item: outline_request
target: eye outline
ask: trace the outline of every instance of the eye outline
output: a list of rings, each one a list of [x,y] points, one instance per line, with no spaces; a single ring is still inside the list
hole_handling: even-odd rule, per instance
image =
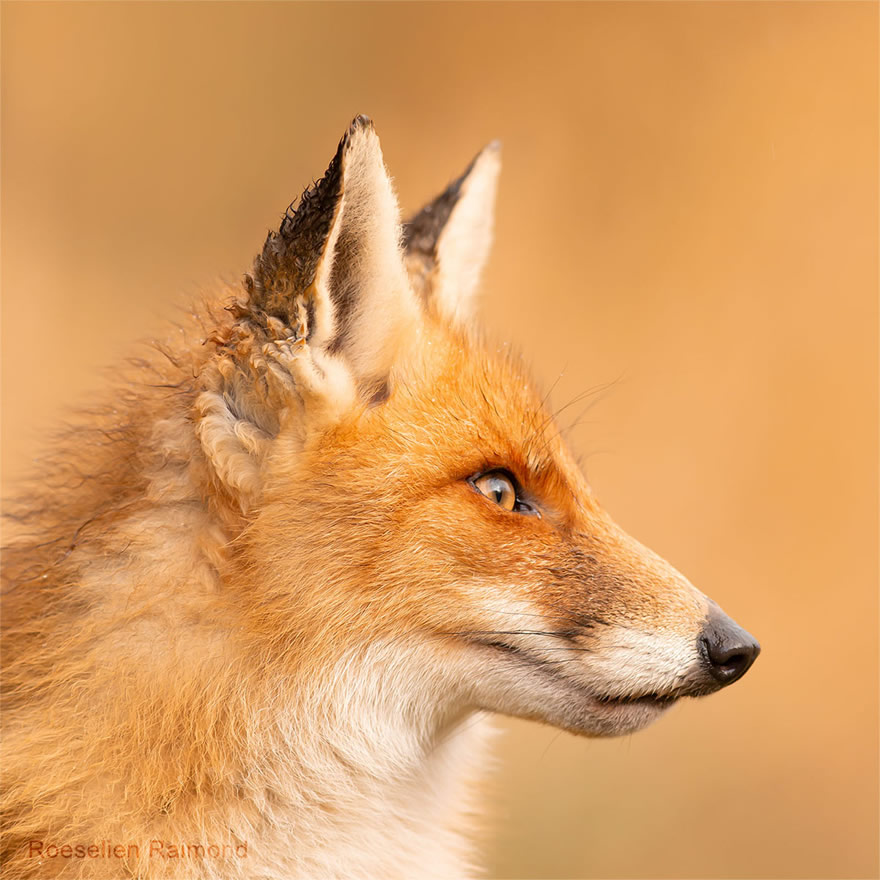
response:
[[[511,471],[502,467],[494,467],[468,477],[466,481],[477,494],[500,509],[506,514],[515,514],[527,516],[533,516],[540,519],[542,514],[536,505],[523,497],[524,494],[519,482]],[[507,509],[487,495],[477,486],[477,482],[485,477],[495,475],[501,476],[509,482],[514,492],[514,505],[512,509]]]

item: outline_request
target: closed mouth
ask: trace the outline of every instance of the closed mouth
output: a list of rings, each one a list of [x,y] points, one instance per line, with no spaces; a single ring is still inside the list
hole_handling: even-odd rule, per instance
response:
[[[604,705],[634,705],[638,705],[661,708],[670,706],[679,699],[679,695],[653,693],[637,696],[611,697],[599,696],[594,698]]]
[[[560,673],[553,661],[536,657],[521,648],[499,641],[474,640],[474,644],[503,653],[516,662],[521,663],[538,670],[556,682],[576,691],[595,705],[600,710],[616,710],[626,713],[627,710],[651,710],[661,712],[670,707],[679,699],[681,695],[655,692],[640,694],[616,696],[604,695],[593,691],[586,685]]]

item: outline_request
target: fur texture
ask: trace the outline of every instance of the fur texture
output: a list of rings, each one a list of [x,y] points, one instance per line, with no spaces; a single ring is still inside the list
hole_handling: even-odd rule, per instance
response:
[[[499,149],[493,145],[432,205],[403,227],[371,122],[359,116],[344,137],[327,173],[271,235],[241,289],[220,291],[192,314],[190,323],[122,378],[101,410],[83,414],[7,509],[9,542],[4,555],[3,877],[28,878],[458,878],[476,871],[471,850],[490,711],[533,718],[590,736],[631,732],[652,720],[677,697],[711,691],[698,641],[710,605],[681,575],[621,531],[600,509],[517,359],[473,329],[472,295],[489,246]],[[518,507],[483,489],[482,475],[500,473],[516,490]]]

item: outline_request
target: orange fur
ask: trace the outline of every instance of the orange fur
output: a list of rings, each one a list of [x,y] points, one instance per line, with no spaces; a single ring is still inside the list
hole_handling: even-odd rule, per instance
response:
[[[491,710],[541,720],[590,736],[626,732],[649,722],[660,709],[628,701],[706,693],[695,645],[710,604],[677,572],[625,534],[602,512],[519,362],[472,330],[468,300],[487,248],[498,148],[492,147],[425,212],[401,230],[373,128],[361,118],[352,125],[325,177],[267,244],[241,291],[220,291],[175,342],[135,365],[98,412],[83,414],[8,510],[12,534],[4,556],[4,877],[187,878],[458,877],[471,871],[472,790],[487,733],[483,717]],[[472,477],[498,469],[511,473],[539,515],[506,510],[475,489]],[[122,857],[34,857],[31,840],[60,845],[137,844]],[[149,853],[150,840],[247,848],[247,856],[169,858]]]

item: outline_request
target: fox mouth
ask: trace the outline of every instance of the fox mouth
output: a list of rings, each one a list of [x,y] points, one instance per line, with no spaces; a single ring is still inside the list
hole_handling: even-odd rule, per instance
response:
[[[534,710],[524,713],[520,711],[508,712],[497,707],[485,706],[507,714],[523,715],[564,727],[576,733],[591,735],[619,735],[634,732],[655,720],[682,697],[682,693],[654,692],[617,695],[609,695],[560,671],[558,661],[543,659],[522,648],[497,640],[469,639],[470,644],[503,660],[503,664],[520,679],[524,690],[537,692],[538,703],[559,702],[568,718],[561,718],[536,706]]]
[[[680,698],[678,695],[670,694],[650,693],[638,696],[611,697],[603,696],[594,697],[602,704],[611,706],[620,705],[633,705],[654,706],[661,708],[670,706]]]

